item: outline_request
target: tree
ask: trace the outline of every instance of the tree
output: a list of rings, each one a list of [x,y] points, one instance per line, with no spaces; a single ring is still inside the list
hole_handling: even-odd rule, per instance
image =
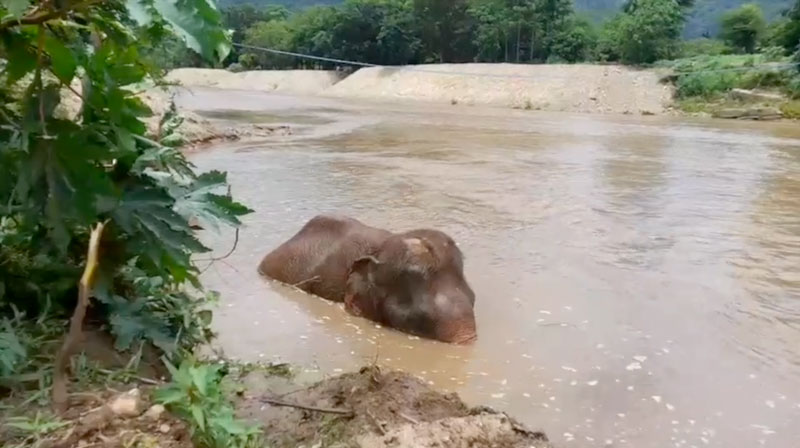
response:
[[[338,15],[336,8],[325,6],[315,6],[307,9],[290,17],[289,24],[292,31],[292,46],[295,52],[320,56],[329,56],[334,54],[335,50],[332,41],[332,29],[336,26]],[[316,67],[333,68],[332,64],[299,59],[296,63],[300,67],[311,68]]]
[[[753,53],[755,50],[766,29],[766,22],[761,8],[756,3],[751,3],[740,6],[740,8],[726,12],[722,17],[720,21],[720,37],[731,47],[747,53]]]
[[[117,348],[124,349],[141,340],[153,343],[169,355],[207,339],[208,317],[198,309],[208,301],[188,291],[187,283],[200,288],[192,254],[207,251],[187,221],[197,216],[206,226],[238,225],[240,216],[250,211],[230,198],[224,172],[195,173],[192,166],[176,148],[177,136],[172,133],[180,117],[167,113],[156,136],[148,133],[143,119],[152,113],[134,93],[142,83],[160,80],[163,73],[142,56],[142,48],[158,46],[167,36],[175,35],[212,64],[219,64],[230,51],[230,38],[221,26],[219,11],[209,0],[156,1],[152,0],[101,0],[61,2],[0,2],[0,54],[8,56],[0,84],[0,269],[0,314],[17,309],[35,313],[45,307],[62,314],[75,302],[77,278],[87,261],[85,250],[94,224],[106,222],[101,243],[102,257],[93,294],[98,302],[94,312],[115,335]],[[67,89],[81,99],[75,117],[57,109]]]
[[[599,33],[596,51],[598,59],[606,61],[620,61],[633,64],[651,63],[661,59],[670,59],[678,55],[680,50],[680,36],[685,20],[686,8],[693,3],[689,0],[629,0],[623,7],[622,11],[603,25]]]
[[[502,60],[508,60],[508,50],[509,12],[504,0],[478,0],[471,3],[468,11],[475,23],[473,38],[473,43],[476,51],[475,60],[482,62],[494,62]]]
[[[292,51],[292,34],[287,21],[283,20],[277,21],[259,22],[245,31],[245,44],[260,47],[284,51]],[[295,59],[291,56],[277,54],[253,50],[255,51],[245,53],[240,59],[244,66],[248,68],[255,66],[265,69],[279,69],[292,68]]]
[[[472,60],[474,53],[471,36],[473,24],[472,20],[468,13],[468,4],[466,0],[413,0],[414,14],[419,25],[426,58],[438,62],[462,62]]]
[[[554,60],[570,62],[576,62],[590,60],[594,58],[594,43],[597,39],[596,34],[590,22],[583,18],[571,17],[565,24],[562,30],[554,36],[551,46],[549,59]]]

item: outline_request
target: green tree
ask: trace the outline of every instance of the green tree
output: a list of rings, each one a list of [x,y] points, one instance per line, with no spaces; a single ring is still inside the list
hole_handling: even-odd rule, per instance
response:
[[[509,11],[504,0],[477,0],[470,4],[468,12],[475,22],[473,41],[476,52],[475,60],[482,62],[494,62],[502,60],[508,61],[508,53]]]
[[[683,10],[680,4],[674,0],[636,0],[634,7],[629,8],[628,12],[623,13],[623,18],[615,23],[619,49],[619,55],[622,61],[628,63],[651,63],[661,59],[669,59],[674,57],[679,53],[680,35],[684,20]]]
[[[255,46],[284,51],[292,51],[292,34],[288,22],[284,20],[277,21],[259,22],[247,30],[245,34],[245,44]],[[294,58],[290,56],[254,50],[244,54],[248,56],[240,57],[240,61],[245,67],[250,68],[259,67],[263,69],[280,69],[291,68],[294,63]]]
[[[413,0],[413,4],[416,20],[420,27],[424,55],[426,59],[438,62],[462,62],[472,60],[475,53],[472,44],[472,33],[473,23],[468,11],[469,6],[466,0]]]
[[[258,7],[251,4],[242,4],[225,7],[221,12],[224,26],[232,31],[232,38],[233,42],[240,43],[244,42],[246,37],[246,30],[255,24],[261,22],[265,22],[285,20],[289,17],[290,13],[286,7],[281,5],[266,5],[262,7]],[[240,48],[233,47],[228,61],[237,61],[243,52]]]
[[[754,3],[750,3],[741,6],[740,8],[726,12],[722,17],[720,21],[720,36],[724,42],[733,48],[748,53],[753,53],[755,50],[766,29],[766,21],[760,6]]]
[[[332,41],[332,30],[336,25],[338,18],[337,10],[333,7],[323,6],[315,6],[302,11],[291,16],[289,22],[292,33],[292,46],[296,52],[320,56],[329,56],[334,54],[335,50]],[[296,66],[307,68],[319,67],[324,68],[332,68],[333,64],[304,60],[295,61]]]
[[[570,17],[563,28],[553,37],[550,51],[549,60],[572,62],[584,61],[594,59],[595,43],[597,39],[595,31],[590,22],[584,18]]]

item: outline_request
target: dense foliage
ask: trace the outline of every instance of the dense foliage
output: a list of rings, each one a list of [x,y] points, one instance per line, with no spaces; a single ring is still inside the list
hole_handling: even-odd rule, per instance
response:
[[[763,36],[766,26],[766,21],[764,18],[763,11],[755,4],[752,3],[744,5],[737,9],[729,11],[722,16],[721,23],[720,38],[732,48],[749,53],[753,53]]]
[[[386,65],[398,65],[428,62],[503,62],[528,63],[600,61],[646,64],[661,60],[698,55],[716,55],[754,52],[762,48],[779,47],[788,55],[795,52],[800,35],[797,7],[784,11],[781,16],[767,27],[763,12],[754,2],[725,14],[720,39],[706,37],[685,42],[680,34],[695,2],[691,0],[629,0],[623,3],[615,15],[600,25],[576,13],[570,0],[346,0],[337,6],[319,6],[291,13],[281,6],[269,6],[261,10],[248,6],[238,6],[225,10],[226,24],[249,45],[321,56]],[[321,63],[253,50],[243,50],[240,57],[228,59],[228,63],[239,61],[244,68],[332,68],[332,64]]]
[[[156,136],[148,133],[144,120],[152,113],[135,92],[161,75],[146,49],[159,47],[165,40],[182,42],[211,63],[225,59],[230,48],[229,36],[221,27],[221,15],[209,0],[115,0],[30,3],[24,0],[3,0],[0,8],[0,58],[4,59],[0,85],[0,272],[0,314],[10,316],[22,311],[33,317],[45,312],[62,317],[74,307],[78,277],[85,260],[85,248],[91,227],[97,222],[108,221],[101,246],[101,268],[93,295],[97,300],[90,317],[114,332],[118,348],[128,348],[138,341],[150,341],[168,354],[206,339],[209,314],[200,310],[214,295],[190,292],[188,286],[200,287],[191,254],[207,251],[187,222],[193,217],[213,228],[219,224],[235,226],[249,209],[231,200],[224,172],[197,173],[175,146],[178,142],[173,132],[180,120],[173,111],[164,116]],[[67,93],[80,99],[77,110],[60,104]],[[6,370],[15,364],[4,362]]]
[[[725,12],[737,8],[742,4],[742,0],[697,0],[688,12],[686,24],[682,29],[683,36],[689,39],[712,36],[718,33],[720,19]],[[588,18],[596,24],[611,19],[628,0],[575,0],[574,5],[576,10],[579,14]],[[281,5],[291,10],[302,10],[309,7],[319,5],[338,5],[345,0],[220,0],[220,7],[234,6],[244,4],[254,4],[258,8],[271,4]],[[757,0],[755,1],[765,13],[766,19],[773,20],[792,4],[793,0]]]

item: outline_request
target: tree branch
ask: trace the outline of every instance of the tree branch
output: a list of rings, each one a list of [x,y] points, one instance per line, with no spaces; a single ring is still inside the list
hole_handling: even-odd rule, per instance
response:
[[[310,411],[325,413],[337,414],[351,417],[355,414],[351,410],[338,408],[323,408],[292,403],[270,398],[261,398],[260,401],[275,406],[291,407],[294,408]]]
[[[39,25],[49,21],[61,18],[74,11],[93,4],[102,2],[105,0],[84,0],[59,10],[39,11],[34,11],[30,14],[24,17],[17,19],[11,19],[1,22],[0,23],[0,31],[15,27],[27,25]]]
[[[67,376],[66,370],[72,351],[81,339],[83,322],[90,300],[90,294],[94,280],[94,275],[99,263],[98,256],[100,239],[106,222],[101,222],[92,230],[87,255],[86,265],[79,283],[79,298],[70,321],[70,325],[61,347],[56,355],[53,374],[52,398],[54,408],[58,413],[62,413],[68,409]]]

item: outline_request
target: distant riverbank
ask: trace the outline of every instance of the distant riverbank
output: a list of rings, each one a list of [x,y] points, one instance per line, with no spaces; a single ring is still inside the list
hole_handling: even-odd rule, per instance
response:
[[[641,70],[617,65],[565,64],[531,65],[505,64],[476,64],[433,64],[392,68],[378,67],[364,68],[347,77],[331,71],[252,71],[236,73],[224,70],[187,68],[174,70],[168,74],[167,80],[189,87],[212,87],[352,98],[390,100],[417,100],[458,105],[485,105],[535,110],[592,113],[658,115],[669,112],[673,106],[673,87],[660,81],[663,77],[657,70]]]

